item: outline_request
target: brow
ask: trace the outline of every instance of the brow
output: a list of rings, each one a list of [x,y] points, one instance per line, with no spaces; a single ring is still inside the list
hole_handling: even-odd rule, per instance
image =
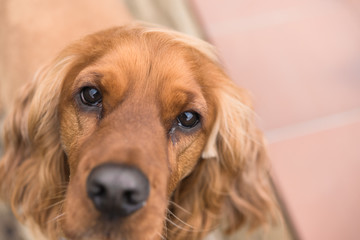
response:
[[[89,85],[101,86],[101,81],[103,77],[103,74],[96,72],[90,72],[82,74],[81,74],[77,76],[74,84],[73,91],[75,91],[71,94],[73,95],[77,94],[78,89],[81,87],[83,87]]]

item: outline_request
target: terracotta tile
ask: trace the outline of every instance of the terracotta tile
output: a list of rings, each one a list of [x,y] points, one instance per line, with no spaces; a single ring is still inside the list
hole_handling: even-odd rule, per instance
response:
[[[348,239],[352,240],[359,239],[358,234],[360,211],[360,193],[359,186],[360,152],[358,144],[360,137],[360,2],[355,0],[322,1],[313,0],[270,1],[250,0],[239,1],[231,0],[217,1],[213,0],[191,0],[210,39],[218,48],[230,76],[240,85],[250,90],[253,94],[261,125],[273,142],[270,147],[276,183],[284,198],[301,238],[306,240],[319,239]]]
[[[358,185],[360,178],[359,172],[360,166],[360,153],[359,149],[360,129],[360,121],[345,126],[281,142],[275,143],[270,146],[270,151],[273,162],[273,170],[277,186],[282,194],[292,217],[303,239],[317,239],[336,240],[341,239],[354,240],[359,239],[358,235],[360,212],[360,189]]]
[[[348,111],[360,106],[360,71],[360,23],[357,16],[348,5],[333,1],[329,3],[322,1],[308,1],[301,3],[293,1],[291,6],[280,1],[272,7],[265,8],[256,4],[249,5],[247,1],[234,3],[232,10],[229,3],[234,1],[225,1],[223,5],[205,1],[194,1],[199,5],[197,8],[211,39],[218,48],[230,75],[238,84],[247,88],[253,93],[256,104],[257,112],[262,120],[262,127],[266,130],[309,120],[338,112]],[[222,19],[219,14],[224,11],[229,11],[228,14],[223,13]],[[252,16],[243,9],[248,9],[254,15]],[[236,16],[234,9],[241,9]]]
[[[293,8],[297,8],[304,5],[306,5],[313,0],[304,0],[298,1],[290,0],[273,0],[269,1],[257,0],[244,0],[240,1],[228,0],[224,0],[220,2],[216,0],[191,0],[190,2],[195,6],[198,12],[205,23],[211,25],[216,25],[220,22],[224,22],[225,21],[230,22],[237,19],[239,16],[244,17],[248,17],[266,14],[269,12],[279,12],[279,11]]]

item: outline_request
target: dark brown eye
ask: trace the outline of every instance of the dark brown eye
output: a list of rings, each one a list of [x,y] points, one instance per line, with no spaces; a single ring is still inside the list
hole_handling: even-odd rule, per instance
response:
[[[192,111],[189,111],[181,113],[177,118],[178,124],[178,125],[182,127],[188,128],[192,128],[196,126],[199,122],[200,121],[200,117],[198,113]]]
[[[91,87],[84,87],[81,91],[80,96],[83,103],[90,106],[98,106],[102,101],[102,96],[100,92],[100,91],[95,88]]]

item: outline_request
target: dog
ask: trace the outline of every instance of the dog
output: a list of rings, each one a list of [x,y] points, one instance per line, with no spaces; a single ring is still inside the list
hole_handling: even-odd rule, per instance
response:
[[[106,30],[89,35],[65,48],[51,63],[39,71],[32,82],[28,83],[20,94],[4,124],[4,155],[0,163],[0,198],[11,205],[15,216],[33,230],[36,239],[95,240],[157,240],[161,239],[178,240],[201,240],[217,228],[229,235],[246,224],[251,228],[266,224],[276,215],[277,209],[269,181],[269,165],[262,133],[255,125],[253,111],[249,94],[234,84],[224,71],[213,47],[206,42],[172,31],[137,23]]]

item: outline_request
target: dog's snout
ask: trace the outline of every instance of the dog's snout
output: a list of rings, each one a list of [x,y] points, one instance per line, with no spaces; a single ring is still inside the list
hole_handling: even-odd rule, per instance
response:
[[[150,190],[148,178],[137,168],[132,166],[126,165],[107,163],[108,164],[103,164],[93,169],[89,175],[87,181],[87,192],[89,197],[92,201],[96,209],[105,215],[112,218],[115,217],[125,217],[130,215],[144,206],[148,198]]]

